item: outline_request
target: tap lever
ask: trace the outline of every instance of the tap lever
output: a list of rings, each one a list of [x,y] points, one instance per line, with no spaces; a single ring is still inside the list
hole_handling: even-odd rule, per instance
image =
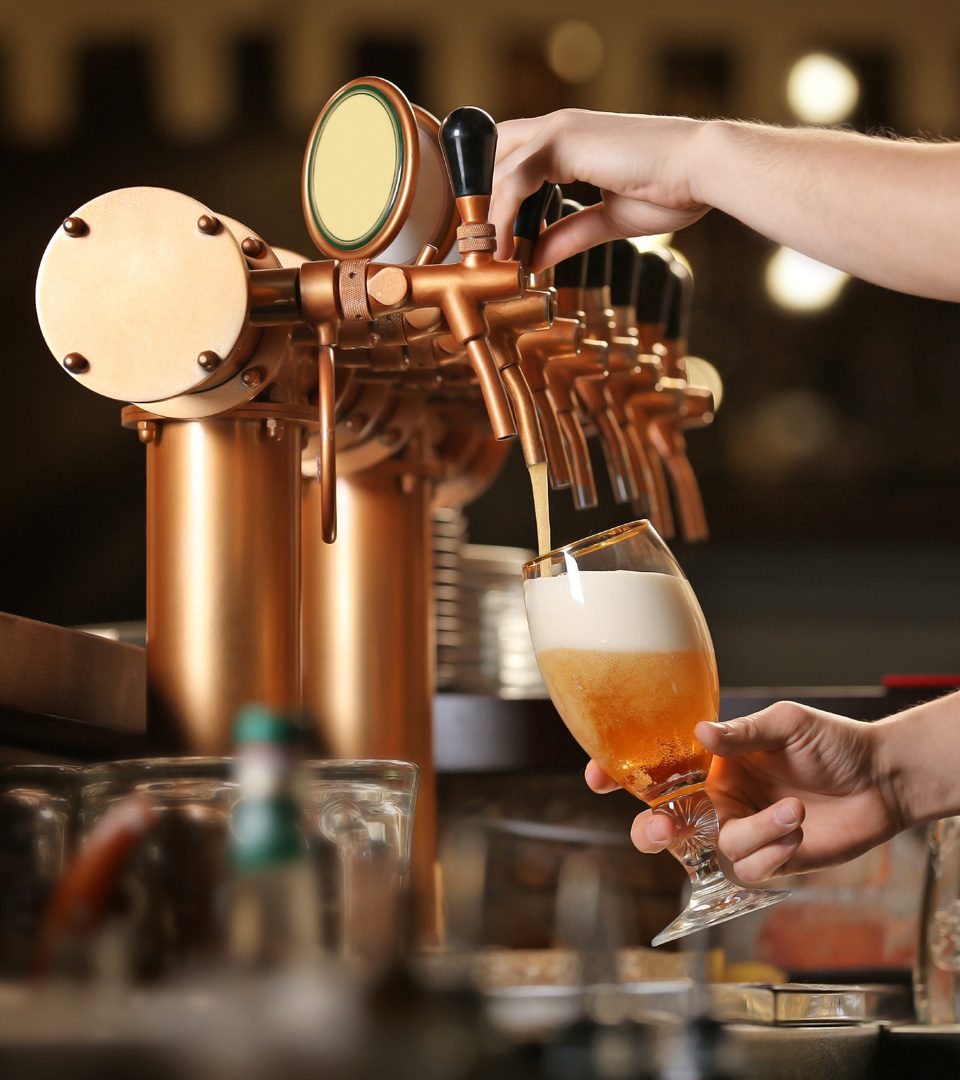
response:
[[[610,277],[611,303],[614,308],[633,308],[638,288],[640,272],[640,257],[636,247],[627,239],[617,239],[610,244],[611,272]]]
[[[514,257],[524,265],[529,265],[541,228],[548,204],[555,199],[556,187],[548,182],[544,182],[538,190],[526,198],[521,204],[514,224],[513,233],[515,240]]]
[[[569,257],[556,265],[554,273],[554,284],[557,289],[565,289],[582,290],[584,286],[587,266],[587,252],[582,252]],[[560,211],[560,217],[567,217],[584,209],[579,203],[573,200],[564,198],[561,202]]]
[[[666,249],[653,249],[639,253],[638,266],[638,280],[635,305],[639,339],[645,353],[652,353],[655,345],[663,339],[667,313],[667,307],[674,284],[674,279],[671,272],[672,254]]]
[[[671,252],[673,257],[670,264],[673,285],[670,291],[666,312],[663,343],[667,350],[664,359],[665,374],[670,377],[684,379],[686,374],[685,362],[694,284],[692,271],[686,260],[678,252]]]
[[[605,242],[588,249],[586,256],[586,265],[584,285],[588,289],[603,289],[609,287],[611,281],[612,265],[612,243]]]

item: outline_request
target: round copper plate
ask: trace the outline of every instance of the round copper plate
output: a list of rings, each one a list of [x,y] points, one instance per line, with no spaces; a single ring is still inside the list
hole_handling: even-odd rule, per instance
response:
[[[371,258],[384,250],[399,233],[412,205],[420,163],[419,132],[413,109],[403,93],[388,80],[364,76],[345,85],[332,96],[320,113],[308,140],[302,175],[302,197],[306,226],[319,250],[329,258]]]

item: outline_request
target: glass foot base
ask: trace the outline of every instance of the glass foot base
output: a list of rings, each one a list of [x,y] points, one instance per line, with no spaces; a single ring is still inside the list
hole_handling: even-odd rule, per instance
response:
[[[751,889],[722,878],[716,884],[695,889],[685,910],[652,940],[652,945],[657,946],[743,915],[772,906],[786,899],[790,894],[785,891]]]

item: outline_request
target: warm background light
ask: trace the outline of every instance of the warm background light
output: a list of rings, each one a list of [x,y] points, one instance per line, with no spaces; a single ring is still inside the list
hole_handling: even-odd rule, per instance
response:
[[[599,32],[589,23],[578,20],[569,20],[558,24],[549,36],[546,48],[546,55],[549,66],[556,75],[566,82],[574,84],[586,83],[593,79],[599,72],[604,60],[604,44]]]
[[[860,96],[860,86],[856,75],[847,65],[837,58],[824,53],[811,53],[798,60],[793,66],[789,74],[787,84],[787,98],[789,105],[798,118],[806,123],[827,125],[836,124],[848,119],[856,106]]]
[[[719,410],[723,397],[723,385],[722,378],[715,366],[705,359],[694,356],[687,356],[685,361],[688,383],[694,387],[706,389],[712,391],[714,402],[714,411]]]
[[[669,232],[670,233],[654,234],[643,236],[630,238],[630,241],[638,251],[644,252],[669,246],[673,239],[675,233]]]
[[[780,247],[769,261],[766,272],[766,286],[771,297],[781,306],[792,311],[816,311],[825,309],[835,302],[849,277],[845,272],[817,261],[788,247]]]

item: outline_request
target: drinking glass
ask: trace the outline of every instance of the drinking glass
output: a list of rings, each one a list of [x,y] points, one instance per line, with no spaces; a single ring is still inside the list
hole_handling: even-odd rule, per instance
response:
[[[719,687],[713,646],[696,597],[669,550],[647,520],[620,526],[530,560],[523,568],[527,618],[538,663],[552,701],[579,745],[618,783],[677,824],[679,837],[669,848],[690,876],[691,893],[687,908],[652,941],[655,946],[784,900],[787,893],[746,888],[726,878],[717,858],[718,817],[704,786],[712,757],[693,736],[696,723],[718,719]]]

